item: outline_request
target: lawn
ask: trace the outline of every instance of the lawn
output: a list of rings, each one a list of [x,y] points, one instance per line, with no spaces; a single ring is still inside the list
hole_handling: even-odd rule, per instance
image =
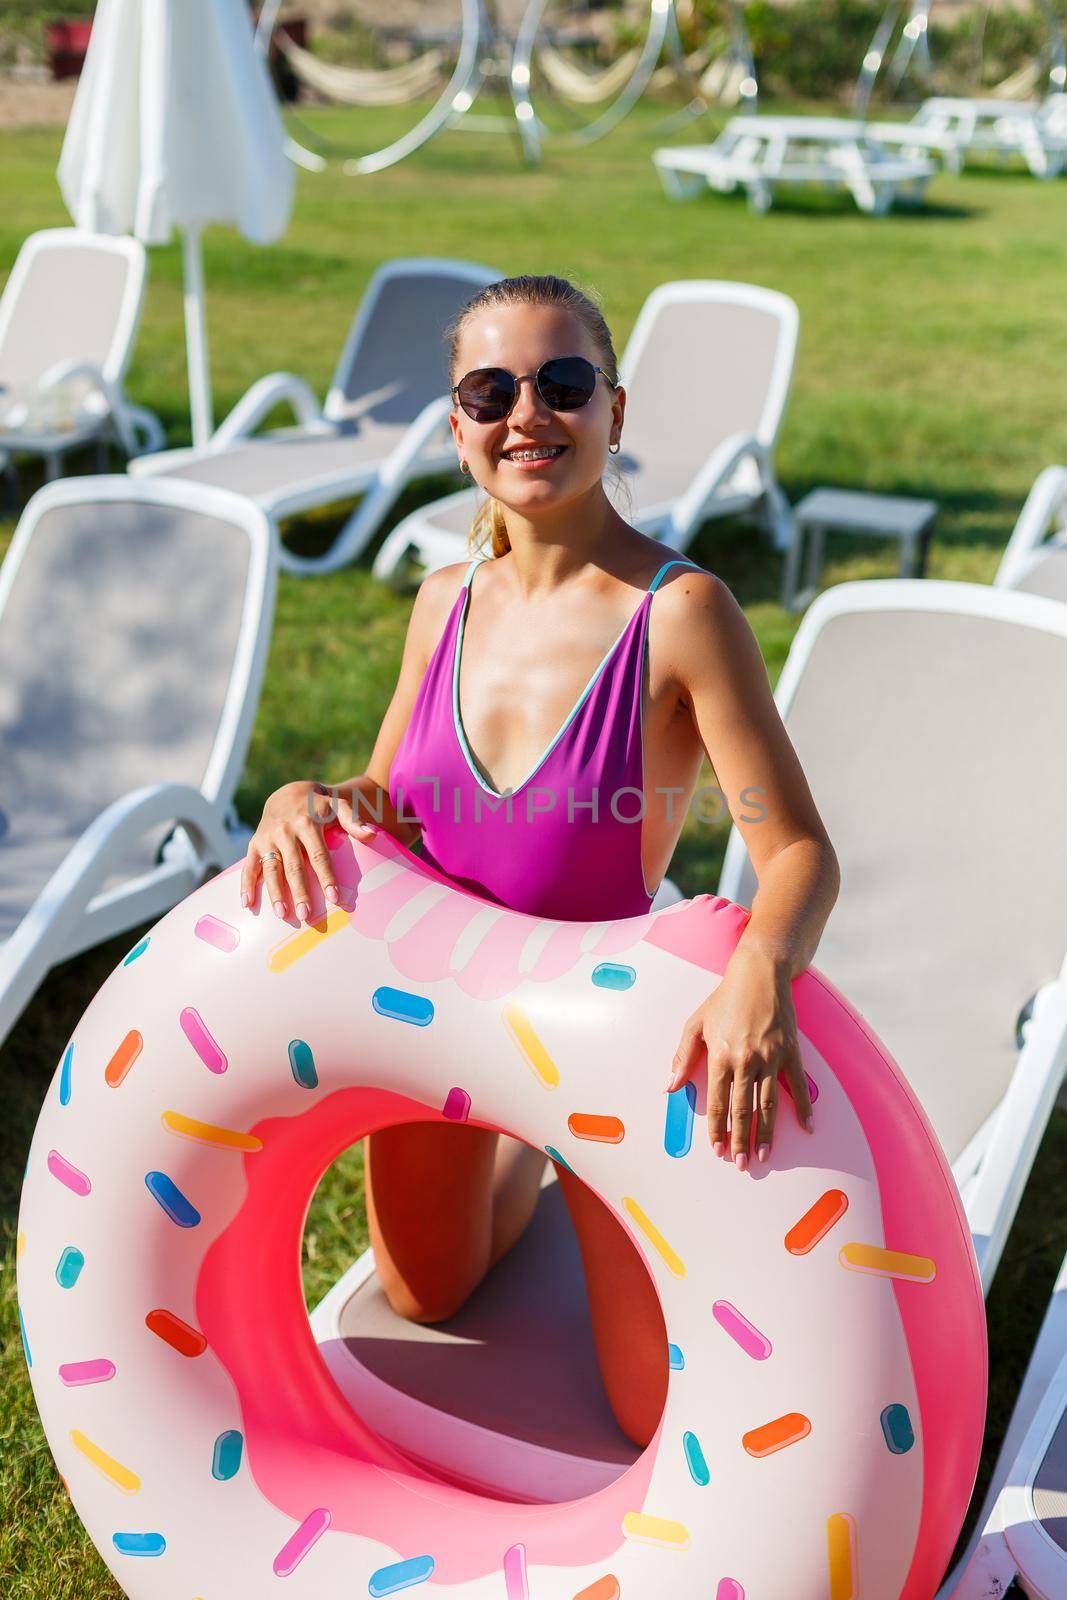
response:
[[[795,382],[778,456],[782,484],[793,501],[817,483],[932,496],[942,504],[929,572],[937,577],[988,583],[1027,488],[1043,465],[1065,458],[1063,353],[1067,346],[1067,181],[1044,186],[1019,173],[988,169],[935,180],[925,209],[874,221],[837,198],[797,201],[756,217],[738,200],[710,196],[682,206],[665,200],[650,162],[657,113],[644,107],[617,134],[592,150],[555,152],[538,171],[524,170],[510,138],[451,133],[398,168],[367,180],[301,174],[294,221],[280,246],[257,249],[218,229],[205,239],[217,415],[266,369],[296,370],[323,392],[356,304],[373,268],[388,255],[468,256],[506,272],[555,270],[599,290],[620,350],[647,293],[666,278],[740,278],[786,291],[800,304],[802,334]],[[139,936],[134,932],[51,973],[0,1052],[7,1092],[0,1141],[0,1214],[4,1235],[0,1589],[6,1600],[100,1600],[120,1593],[82,1532],[49,1456],[26,1377],[15,1315],[14,1260],[19,1184],[38,1107],[67,1038],[96,989]],[[299,775],[336,781],[363,769],[395,677],[410,603],[370,579],[368,554],[357,567],[318,581],[282,578],[265,692],[237,803],[251,822],[273,787]],[[992,1381],[983,1479],[991,1466],[1067,1237],[1067,1114],[1059,1113],[1048,1133],[989,1304]],[[128,391],[161,414],[173,444],[187,441],[178,250],[152,250],[150,287]],[[721,524],[703,530],[692,554],[728,582],[745,608],[775,680],[797,624],[776,603],[781,561],[750,528]],[[25,234],[68,222],[54,178],[60,133],[33,129],[0,136],[0,274],[6,273]],[[305,1231],[305,1284],[312,1303],[366,1241],[358,1155],[350,1153],[323,1181]],[[671,872],[687,894],[715,888],[725,835],[689,823]],[[892,574],[893,550],[847,547],[830,540],[826,581]],[[398,515],[451,479],[410,490]],[[294,530],[308,546],[323,538],[322,524]],[[0,522],[0,551],[14,524]]]

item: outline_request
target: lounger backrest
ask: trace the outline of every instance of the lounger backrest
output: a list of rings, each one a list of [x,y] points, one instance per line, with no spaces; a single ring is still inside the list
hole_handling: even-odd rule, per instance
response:
[[[1051,466],[1042,471],[1034,482],[1003,555],[994,582],[999,587],[1013,588],[1061,600],[1067,600],[1067,467]]]
[[[1067,680],[1067,606],[980,585],[886,580],[843,584],[821,596],[805,615],[775,696],[841,865],[842,887],[813,962],[865,1016],[915,1088],[951,1161],[955,1161],[1000,1101],[1017,1060],[1016,1020],[1034,992],[1058,976],[1067,946],[1067,852],[1064,828],[1067,740],[1062,737],[1062,686]],[[734,831],[720,892],[749,905],[755,889],[753,870]]]
[[[0,805],[10,819],[32,813],[48,831],[80,831],[112,800],[146,784],[175,780],[197,786],[212,800],[230,801],[242,767],[251,720],[241,714],[258,695],[273,603],[274,561],[267,522],[249,502],[195,485],[104,476],[52,485],[35,496],[25,511],[0,576]]]
[[[0,383],[18,395],[32,392],[40,378],[58,362],[85,361],[99,368],[110,381],[120,384],[129,363],[143,296],[146,262],[143,246],[131,238],[107,238],[72,228],[35,233],[24,242],[0,299]]]
[[[479,289],[501,275],[468,262],[429,259],[392,260],[374,274],[354,321],[324,409],[331,418],[366,414],[375,422],[385,426],[408,425],[427,404],[450,391],[443,333],[447,323]]]
[[[652,292],[641,311],[621,363],[621,376],[628,392],[623,445],[639,458],[691,464],[694,471],[721,441],[738,432],[753,434],[770,448],[777,437],[791,379],[799,321],[796,305],[786,295],[749,285],[712,281],[666,283]]]

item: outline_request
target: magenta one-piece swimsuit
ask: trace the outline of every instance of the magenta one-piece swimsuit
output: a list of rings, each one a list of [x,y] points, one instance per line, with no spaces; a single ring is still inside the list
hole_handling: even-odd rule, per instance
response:
[[[463,729],[459,706],[459,669],[473,573],[485,557],[472,561],[426,670],[390,771],[389,795],[401,816],[422,824],[422,858],[456,883],[492,901],[529,914],[578,921],[622,918],[647,913],[653,897],[645,886],[641,850],[641,820],[644,815],[642,681],[651,597],[671,565],[697,565],[676,557],[664,562],[632,617],[587,684],[562,727],[527,777],[510,791],[497,793],[478,772]]]

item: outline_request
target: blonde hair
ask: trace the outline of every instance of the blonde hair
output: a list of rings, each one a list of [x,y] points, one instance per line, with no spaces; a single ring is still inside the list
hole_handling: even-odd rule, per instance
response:
[[[611,334],[597,301],[570,281],[556,276],[527,274],[499,280],[482,289],[465,304],[445,329],[451,383],[455,382],[460,338],[467,321],[482,310],[522,304],[557,307],[573,315],[585,328],[597,351],[599,363],[612,383],[618,383],[617,360]],[[476,516],[468,536],[468,552],[474,554],[489,546],[494,557],[506,554],[511,548],[502,504],[488,495]]]

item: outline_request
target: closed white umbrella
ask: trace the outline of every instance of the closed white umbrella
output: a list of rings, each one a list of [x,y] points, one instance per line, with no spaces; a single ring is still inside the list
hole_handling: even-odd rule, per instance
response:
[[[285,232],[293,201],[294,171],[284,153],[284,131],[266,65],[256,51],[247,0],[98,0],[86,61],[69,120],[57,175],[66,205],[78,226],[104,233],[133,233],[146,244],[168,242],[175,228],[182,233],[186,333],[193,440],[204,444],[213,429],[200,233],[207,223],[231,224],[252,241],[268,243]]]

